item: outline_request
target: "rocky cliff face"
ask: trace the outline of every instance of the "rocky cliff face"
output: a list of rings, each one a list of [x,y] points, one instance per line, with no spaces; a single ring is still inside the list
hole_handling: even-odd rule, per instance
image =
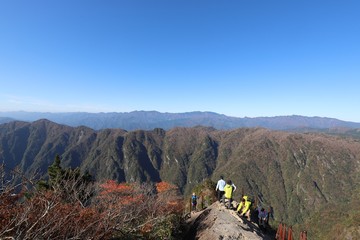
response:
[[[53,123],[46,120],[40,120],[32,123],[14,122],[0,125],[0,162],[5,164],[9,170],[16,167],[27,175],[38,173],[45,175],[48,167],[54,160],[56,154],[61,154],[63,167],[79,167],[83,171],[87,171],[98,179],[114,179],[118,181],[167,181],[178,185],[183,193],[187,194],[195,186],[207,178],[217,181],[220,175],[232,180],[239,187],[235,194],[235,199],[239,199],[242,193],[246,194],[258,199],[266,206],[273,207],[275,220],[282,220],[290,224],[301,223],[315,211],[328,204],[336,204],[339,197],[346,202],[352,197],[354,190],[360,187],[360,143],[358,139],[311,133],[305,134],[272,131],[260,128],[244,128],[227,131],[220,131],[210,128],[201,127],[189,128],[175,128],[168,131],[157,129],[150,131],[137,130],[129,132],[119,129],[108,129],[96,131],[86,127],[70,127]]]

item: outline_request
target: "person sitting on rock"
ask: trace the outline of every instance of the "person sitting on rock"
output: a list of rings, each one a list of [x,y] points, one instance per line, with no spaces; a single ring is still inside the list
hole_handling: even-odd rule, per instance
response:
[[[237,209],[237,212],[240,213],[241,216],[245,216],[246,218],[250,220],[250,211],[251,201],[248,200],[248,196],[243,196],[242,200],[239,205]]]
[[[227,208],[231,208],[232,206],[232,196],[233,192],[232,181],[230,180],[228,180],[224,188],[224,193],[222,202],[224,203]],[[225,201],[226,198],[228,201],[228,206],[226,206]]]
[[[258,208],[258,215],[259,227],[262,228],[266,229],[266,225],[268,221],[268,214],[266,210],[264,208],[259,205]]]

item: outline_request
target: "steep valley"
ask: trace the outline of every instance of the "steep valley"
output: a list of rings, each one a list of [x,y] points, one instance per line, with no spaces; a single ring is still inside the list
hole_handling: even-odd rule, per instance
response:
[[[314,225],[310,224],[312,219],[323,219],[320,214],[326,214],[325,208],[338,205],[339,197],[343,206],[357,201],[360,187],[360,142],[358,138],[329,135],[322,133],[298,133],[275,131],[262,128],[240,128],[232,130],[217,130],[209,127],[175,128],[166,131],[162,129],[127,131],[120,129],[95,130],[85,127],[71,127],[54,123],[47,120],[39,120],[31,123],[15,121],[0,125],[0,163],[4,163],[7,170],[16,168],[27,176],[37,174],[46,178],[47,169],[58,153],[61,157],[63,166],[74,168],[79,167],[83,172],[87,171],[98,180],[113,179],[122,182],[166,181],[176,184],[186,196],[192,189],[204,180],[209,178],[216,182],[221,175],[233,181],[238,189],[235,193],[235,200],[239,200],[242,192],[260,200],[264,206],[273,208],[275,222],[283,221],[290,225],[302,224],[307,227],[310,234],[321,236],[317,229],[310,229]],[[358,231],[355,225],[349,223],[352,232]],[[356,212],[354,216],[359,216],[360,212]]]

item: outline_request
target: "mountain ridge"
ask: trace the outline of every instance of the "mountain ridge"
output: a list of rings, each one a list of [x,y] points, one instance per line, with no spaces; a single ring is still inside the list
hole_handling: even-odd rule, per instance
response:
[[[308,128],[321,129],[337,128],[341,127],[348,128],[360,128],[360,123],[340,120],[339,119],[323,117],[309,117],[297,115],[284,116],[244,118],[234,117],[224,115],[213,112],[200,112],[200,111],[180,113],[163,113],[155,111],[141,111],[125,112],[121,113],[117,112],[99,113],[75,112],[60,113],[40,112],[29,112],[20,111],[16,112],[0,112],[0,123],[10,122],[14,120],[27,121],[35,121],[41,119],[47,119],[56,123],[68,125],[73,127],[82,126],[86,126],[96,130],[111,128],[121,128],[129,131],[138,129],[149,130],[156,128],[162,128],[166,130],[176,127],[193,127],[198,125],[212,127],[219,129],[235,129],[241,127],[262,127],[277,130],[287,130]]]
[[[63,167],[80,168],[83,172],[87,171],[97,179],[113,179],[119,182],[150,182],[166,181],[177,185],[185,196],[197,185],[208,178],[216,182],[221,175],[232,180],[238,187],[234,198],[239,200],[241,192],[263,200],[264,205],[273,207],[275,220],[294,224],[301,223],[319,209],[328,204],[336,204],[339,195],[345,201],[353,197],[353,189],[359,189],[360,155],[360,140],[356,138],[330,135],[323,133],[297,133],[271,130],[263,128],[241,128],[229,130],[217,130],[213,128],[200,126],[191,128],[179,127],[168,130],[160,129],[126,131],[122,129],[110,129],[94,130],[85,126],[73,127],[59,124],[43,119],[31,123],[15,121],[0,125],[0,161],[10,168],[16,168],[27,175],[38,173],[45,177],[47,169],[52,163],[56,154],[60,154]]]

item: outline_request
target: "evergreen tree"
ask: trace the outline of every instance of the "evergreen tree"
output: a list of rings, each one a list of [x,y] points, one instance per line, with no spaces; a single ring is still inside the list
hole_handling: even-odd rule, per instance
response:
[[[56,191],[59,190],[61,180],[62,180],[64,174],[64,170],[60,167],[61,160],[60,156],[57,154],[53,163],[48,169],[49,180],[49,184],[52,189]]]

